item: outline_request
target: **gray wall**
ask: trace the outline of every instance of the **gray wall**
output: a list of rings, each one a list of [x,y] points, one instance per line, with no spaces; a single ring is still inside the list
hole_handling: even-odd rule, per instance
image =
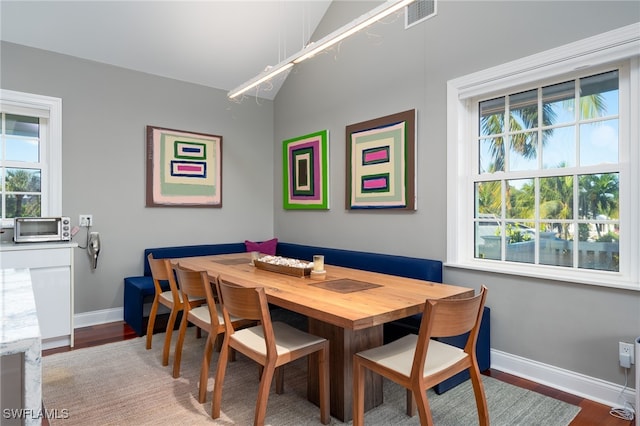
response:
[[[273,105],[271,101],[235,103],[227,100],[225,92],[4,42],[1,46],[1,87],[7,89],[63,98],[63,212],[77,224],[79,214],[93,214],[94,230],[100,233],[102,246],[97,270],[91,273],[86,252],[76,249],[75,286],[75,313],[82,313],[123,306],[123,277],[142,274],[143,248],[170,245],[239,242],[249,239],[266,239],[273,235],[273,187],[270,183],[273,172]],[[223,208],[145,208],[145,129],[146,125],[223,135]],[[84,229],[74,239],[84,245]]]
[[[280,240],[446,260],[446,81],[463,75],[640,20],[639,3],[606,1],[526,2],[439,1],[438,17],[405,31],[401,20],[376,26],[345,41],[337,51],[321,55],[296,67],[274,101],[229,103],[224,92],[2,42],[0,75],[2,88],[63,98],[63,213],[76,221],[79,213],[91,213],[104,244],[97,271],[91,272],[84,252],[76,251],[76,314],[122,306],[122,277],[140,274],[144,247],[264,239],[276,235]],[[620,384],[624,377],[617,360],[617,342],[640,335],[640,293],[635,292],[446,268],[444,281],[477,288],[484,283],[490,287],[488,304],[492,309],[492,348]],[[349,212],[344,209],[345,153],[344,126],[412,108],[418,110],[418,210],[414,212]],[[144,208],[144,126],[151,125],[223,135],[223,209]],[[319,212],[283,211],[282,206],[281,140],[324,129],[330,131],[330,210]],[[331,6],[317,33],[323,36],[373,7],[378,3],[340,1]]]
[[[275,151],[280,151],[282,140],[328,128],[330,136],[330,210],[321,212],[287,211],[282,210],[282,194],[276,190],[275,233],[281,240],[446,260],[446,81],[451,79],[629,24],[640,21],[640,5],[636,2],[587,1],[522,2],[439,1],[437,16],[405,31],[402,19],[373,27],[343,42],[339,49],[300,64],[288,78],[275,100]],[[640,292],[549,281],[450,268],[445,268],[445,282],[479,288],[482,283],[489,287],[488,304],[491,308],[492,348],[529,359],[620,384],[624,383],[624,374],[618,363],[618,340],[629,341],[640,334]],[[418,110],[418,210],[414,212],[354,212],[345,210],[345,126],[413,108]],[[330,7],[313,40],[346,23],[345,16],[356,17],[378,3],[340,1]],[[275,188],[281,188],[281,158],[275,156]]]

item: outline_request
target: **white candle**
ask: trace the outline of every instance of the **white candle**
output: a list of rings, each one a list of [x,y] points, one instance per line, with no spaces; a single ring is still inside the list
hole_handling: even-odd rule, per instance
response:
[[[314,266],[313,267],[313,271],[319,272],[324,271],[324,256],[322,255],[314,255],[313,258],[313,262]]]

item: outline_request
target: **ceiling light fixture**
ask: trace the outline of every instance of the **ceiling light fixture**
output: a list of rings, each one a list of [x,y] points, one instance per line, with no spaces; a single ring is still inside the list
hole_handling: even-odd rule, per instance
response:
[[[301,50],[273,67],[269,67],[255,77],[227,93],[229,98],[234,98],[256,87],[262,83],[289,69],[299,63],[336,44],[348,37],[383,18],[392,14],[416,0],[388,0],[386,2],[342,27],[316,42],[311,43]]]
[[[294,66],[294,62],[284,62],[279,64],[275,67],[268,67],[261,73],[257,76],[235,89],[229,92],[228,97],[233,98],[259,85],[264,82],[289,69]]]

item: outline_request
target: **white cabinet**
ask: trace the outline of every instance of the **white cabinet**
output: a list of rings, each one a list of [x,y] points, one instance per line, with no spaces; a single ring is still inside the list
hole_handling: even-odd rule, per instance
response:
[[[2,243],[0,247],[0,269],[15,269],[28,268],[30,272],[39,324],[41,332],[43,349],[69,345],[73,348],[73,314],[74,280],[73,251],[77,244],[73,243],[40,243],[26,244]]]

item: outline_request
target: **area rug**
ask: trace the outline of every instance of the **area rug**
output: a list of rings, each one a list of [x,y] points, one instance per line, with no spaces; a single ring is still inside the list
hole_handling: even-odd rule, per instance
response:
[[[153,349],[146,351],[144,337],[43,357],[43,398],[46,410],[65,414],[65,418],[51,419],[50,425],[198,425],[203,424],[252,425],[258,385],[258,369],[252,361],[238,354],[236,361],[229,364],[225,381],[221,417],[215,420],[210,417],[213,378],[218,354],[214,353],[206,403],[200,404],[197,399],[200,363],[206,338],[197,339],[191,329],[185,341],[180,378],[172,379],[170,366],[164,367],[160,364],[164,334],[153,335]],[[483,377],[492,426],[534,425],[555,426],[568,425],[579,411],[579,407],[487,377]],[[296,361],[285,368],[285,393],[279,396],[274,391],[270,394],[265,424],[275,426],[320,424],[319,408],[306,400],[306,362]],[[478,424],[472,388],[468,381],[441,395],[429,391],[428,395],[435,424],[445,426],[465,426]],[[390,381],[384,381],[384,403],[366,413],[365,425],[419,425],[418,417],[409,418],[405,414],[405,390]],[[344,423],[332,417],[331,424],[339,425]]]

